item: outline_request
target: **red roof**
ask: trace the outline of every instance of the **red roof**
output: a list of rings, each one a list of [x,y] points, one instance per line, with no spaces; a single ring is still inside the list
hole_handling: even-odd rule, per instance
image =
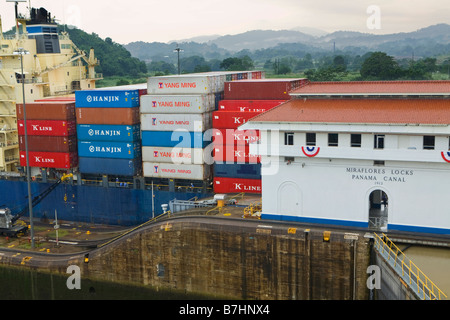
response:
[[[323,123],[358,123],[409,124],[450,124],[450,100],[444,99],[293,99],[248,120],[252,122],[304,122],[308,123],[312,122]]]
[[[361,81],[329,82],[312,82],[290,93],[292,95],[315,95],[320,94],[324,95],[343,94],[349,95],[374,94],[391,94],[395,95],[412,94],[450,94],[450,81],[444,80],[413,80],[409,81]]]

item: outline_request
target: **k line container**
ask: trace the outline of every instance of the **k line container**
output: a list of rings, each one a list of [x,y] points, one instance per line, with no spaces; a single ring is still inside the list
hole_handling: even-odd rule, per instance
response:
[[[266,79],[250,80],[232,81],[224,83],[224,99],[227,100],[289,100],[290,98],[289,92],[295,90],[308,83],[308,79]]]
[[[261,164],[229,164],[225,163],[221,164],[216,162],[214,165],[214,176],[217,177],[240,178],[247,179],[261,179]]]
[[[140,123],[139,107],[135,107],[133,108],[76,108],[76,120],[78,124],[99,124],[122,125],[132,125]]]
[[[183,114],[193,114],[209,112],[215,109],[215,94],[205,94],[201,95],[147,95],[141,96],[140,113],[150,113],[154,114],[158,113]]]
[[[83,124],[77,124],[77,136],[79,140],[90,141],[108,141],[127,142],[131,142],[140,140],[140,125],[105,125]]]
[[[122,159],[102,158],[80,157],[79,160],[79,170],[81,173],[96,174],[114,175],[125,176],[134,176],[140,174],[142,170],[142,162],[139,158],[133,159]]]
[[[198,148],[177,148],[155,147],[147,147],[143,146],[142,149],[142,160],[149,162],[179,163],[186,164],[204,164],[204,157],[203,153],[204,149]]]
[[[71,136],[76,134],[76,126],[75,121],[71,120],[70,121],[60,120],[27,120],[27,135],[52,136]],[[19,135],[25,135],[25,129],[24,120],[17,120],[18,132]]]
[[[202,132],[210,129],[212,125],[211,120],[211,113],[195,114],[147,114],[145,113],[141,114],[141,127],[143,131],[174,131],[179,129],[196,132]]]
[[[49,152],[75,152],[77,149],[77,136],[67,136],[69,137],[61,136],[36,136],[28,135],[28,151]],[[25,136],[21,135],[19,137],[19,151],[25,151]]]
[[[142,146],[159,147],[169,147],[192,148],[204,148],[212,143],[212,137],[208,137],[201,132],[195,132],[181,131],[177,132],[165,131],[141,131],[142,139]]]
[[[143,162],[143,175],[146,177],[169,178],[176,179],[203,180],[210,178],[211,174],[210,165],[190,164],[179,164],[165,163],[147,162]]]
[[[38,102],[26,103],[26,112],[27,120],[75,120],[75,104],[73,101],[65,102],[52,102]],[[22,120],[24,119],[23,104],[17,104],[16,109],[17,119]]]
[[[81,157],[108,158],[123,159],[131,159],[141,157],[142,152],[140,142],[134,142],[96,141],[82,141],[78,140],[78,155]]]
[[[250,112],[259,112],[261,113],[271,109],[287,101],[285,100],[221,100],[218,107],[218,111],[227,111]]]
[[[250,154],[248,145],[242,145],[238,146],[234,145],[214,145],[214,159],[215,163],[225,163],[229,164],[236,163],[260,163],[261,158],[262,157],[258,155]]]
[[[232,178],[218,177],[214,177],[214,193],[239,193],[243,192],[246,193],[250,193],[261,194],[262,190],[262,184],[260,179],[250,179]]]
[[[95,89],[93,90],[81,90],[75,92],[75,102],[77,108],[131,108],[139,106],[139,90],[115,90],[109,89],[105,90],[99,89]]]
[[[78,155],[74,152],[69,153],[55,152],[43,152],[29,151],[29,165],[32,167],[57,168],[62,169],[75,168],[78,164]],[[20,166],[26,166],[26,154],[24,151],[20,151]]]
[[[261,137],[259,130],[249,130],[227,129],[218,129],[214,128],[213,131],[213,141],[215,145],[248,145],[252,143],[260,141]]]
[[[260,112],[250,112],[228,111],[214,111],[212,117],[212,124],[213,128],[222,129],[235,129],[244,124],[250,119],[262,113]]]

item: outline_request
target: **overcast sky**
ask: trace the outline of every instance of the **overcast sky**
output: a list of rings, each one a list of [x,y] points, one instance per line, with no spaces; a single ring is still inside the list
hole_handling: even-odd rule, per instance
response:
[[[25,13],[30,2],[32,7],[44,7],[63,23],[74,25],[90,33],[95,32],[102,38],[110,37],[116,42],[123,44],[135,41],[157,42],[166,42],[199,36],[217,34],[221,35],[234,34],[257,29],[269,29],[278,30],[302,27],[316,28],[329,32],[344,30],[381,34],[414,31],[421,28],[439,23],[450,23],[450,3],[446,0],[234,0],[130,0],[126,1],[112,0],[30,0],[19,5],[19,12]],[[0,0],[0,12],[4,31],[9,30],[14,24],[14,3]]]

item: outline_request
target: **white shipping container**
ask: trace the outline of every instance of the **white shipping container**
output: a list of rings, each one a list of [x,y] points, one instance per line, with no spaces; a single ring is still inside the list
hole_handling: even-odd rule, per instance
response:
[[[194,95],[142,95],[140,99],[140,113],[176,113],[195,114],[213,111],[215,107],[215,98],[214,94]]]
[[[161,114],[143,113],[140,115],[141,119],[141,131],[174,131],[178,129],[186,130],[192,132],[202,132],[207,130],[212,127],[212,117],[211,119],[212,112],[197,114]]]
[[[148,162],[159,162],[179,164],[205,164],[203,153],[204,149],[198,148],[160,147],[151,147],[144,146],[142,149],[142,160]]]
[[[193,165],[183,164],[162,163],[154,162],[143,162],[143,173],[145,177],[167,178],[178,179],[201,180],[205,180],[210,178],[211,166],[209,165],[191,164]]]
[[[149,77],[147,82],[148,86],[147,94],[205,94],[214,93],[221,90],[218,87],[216,75],[210,75],[190,74],[188,75],[177,75],[171,76]]]

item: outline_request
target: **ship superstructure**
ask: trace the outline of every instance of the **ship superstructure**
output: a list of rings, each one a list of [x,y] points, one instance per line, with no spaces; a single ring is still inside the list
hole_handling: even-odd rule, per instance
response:
[[[0,20],[0,172],[14,172],[19,164],[19,141],[17,128],[16,103],[23,103],[23,95],[26,103],[53,96],[72,96],[76,90],[91,89],[95,88],[95,81],[103,78],[101,74],[95,73],[95,68],[99,63],[92,48],[88,55],[77,47],[70,39],[67,32],[59,32],[57,24],[45,8],[31,8],[27,17],[22,16],[16,13],[16,31],[13,35],[3,33]],[[23,64],[20,63],[23,56]]]

